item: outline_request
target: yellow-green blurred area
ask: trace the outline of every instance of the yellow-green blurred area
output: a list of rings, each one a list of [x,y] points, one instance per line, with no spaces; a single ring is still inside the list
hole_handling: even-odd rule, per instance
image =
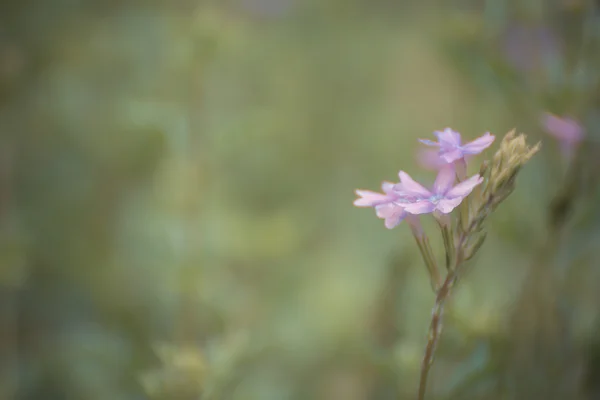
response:
[[[433,131],[452,126],[470,140],[490,130],[499,139],[512,128],[527,133],[530,144],[543,140],[542,150],[520,175],[516,191],[487,221],[488,239],[446,307],[444,332],[431,373],[427,399],[594,399],[600,367],[597,351],[600,218],[595,209],[598,197],[589,183],[557,245],[546,249],[548,208],[566,173],[556,142],[542,131],[538,118],[545,111],[579,117],[592,139],[600,126],[598,89],[599,15],[594,2],[487,1],[289,0],[170,1],[14,0],[0,5],[0,399],[88,399],[383,400],[415,398],[434,294],[413,238],[404,223],[389,231],[370,209],[353,208],[355,188],[378,190],[382,180],[396,181],[400,169],[429,184],[436,175],[417,163],[418,138],[432,138]],[[442,265],[444,247],[433,219],[422,218]],[[497,146],[470,162],[473,174]],[[557,253],[540,267],[535,260],[547,250]]]

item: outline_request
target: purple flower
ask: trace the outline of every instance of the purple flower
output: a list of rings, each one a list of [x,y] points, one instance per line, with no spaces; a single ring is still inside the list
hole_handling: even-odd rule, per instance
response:
[[[358,207],[374,207],[376,212],[377,217],[385,220],[385,225],[389,230],[398,225],[408,216],[402,204],[406,201],[401,194],[395,190],[396,185],[390,182],[383,182],[382,186],[383,194],[366,190],[356,190],[356,194],[360,197],[354,201],[354,205]]]
[[[488,132],[476,139],[463,145],[461,143],[461,134],[449,128],[447,128],[442,131],[435,131],[434,135],[438,138],[438,142],[434,142],[429,140],[420,139],[421,143],[431,146],[436,146],[440,148],[439,152],[439,156],[449,163],[462,159],[466,156],[478,154],[491,145],[496,138]]]
[[[562,118],[546,112],[542,119],[542,123],[547,132],[560,141],[574,145],[580,142],[584,137],[583,127],[576,121],[567,117]]]
[[[456,176],[454,166],[450,164],[440,169],[431,191],[427,189],[415,181],[404,171],[400,171],[399,175],[401,182],[393,189],[401,194],[404,200],[402,206],[405,211],[411,214],[422,214],[437,211],[443,214],[448,214],[462,202],[465,197],[469,195],[474,188],[484,180],[477,174],[454,186]]]
[[[584,138],[585,135],[582,126],[576,121],[567,117],[559,117],[549,113],[545,113],[542,118],[542,123],[545,130],[559,141],[563,155],[566,159],[570,159],[575,149]]]

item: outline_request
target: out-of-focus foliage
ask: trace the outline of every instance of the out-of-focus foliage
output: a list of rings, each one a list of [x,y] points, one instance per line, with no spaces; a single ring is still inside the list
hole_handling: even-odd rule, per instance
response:
[[[381,179],[394,180],[400,168],[425,181],[434,177],[416,165],[417,138],[449,125],[471,138],[488,130],[499,136],[513,127],[543,141],[542,155],[521,174],[515,193],[489,220],[489,238],[447,309],[446,328],[432,374],[430,398],[481,399],[594,398],[599,367],[597,346],[600,218],[595,174],[598,157],[600,12],[592,1],[500,1],[425,2],[281,0],[183,1],[12,1],[2,6],[0,23],[0,398],[39,399],[274,399],[391,399],[414,397],[433,295],[425,271],[406,226],[389,231],[368,211],[352,208],[354,188],[377,188]],[[575,178],[567,173],[556,144],[541,131],[540,116],[546,111],[579,119],[588,133]],[[564,223],[549,226],[552,201],[563,186],[563,175],[580,183],[567,193]]]

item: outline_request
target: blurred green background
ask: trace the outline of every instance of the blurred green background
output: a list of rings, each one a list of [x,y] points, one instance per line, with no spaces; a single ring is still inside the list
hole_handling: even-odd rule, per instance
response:
[[[389,231],[370,209],[353,208],[354,188],[377,190],[382,180],[395,181],[400,168],[427,183],[435,174],[418,166],[418,138],[430,138],[434,130],[453,127],[469,140],[489,130],[500,138],[513,127],[528,134],[529,142],[543,141],[542,150],[521,174],[516,191],[488,222],[488,239],[447,307],[445,330],[431,375],[428,399],[600,399],[598,348],[600,218],[595,174],[598,165],[600,16],[596,1],[544,1],[238,0],[106,1],[83,0],[13,1],[0,5],[0,399],[101,399],[378,400],[415,398],[433,296],[425,269],[406,226]],[[548,222],[552,201],[565,181],[573,183],[552,136],[545,135],[538,119],[546,111],[575,117],[587,130],[577,188],[567,190],[570,218],[558,228]],[[441,240],[430,220],[425,224],[441,258]],[[555,230],[561,240],[547,242]],[[470,166],[476,172],[482,156]]]

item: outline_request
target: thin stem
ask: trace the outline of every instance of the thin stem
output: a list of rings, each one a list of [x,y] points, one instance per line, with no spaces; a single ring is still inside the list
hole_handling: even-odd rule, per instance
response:
[[[470,209],[470,202],[467,196],[459,206],[459,214],[457,230],[460,232],[464,231],[467,227],[469,221]],[[461,182],[467,179],[467,164],[464,157],[455,162],[455,167],[457,182]]]
[[[432,288],[436,294],[442,282],[441,278],[435,257],[427,236],[423,234],[424,235],[419,236],[415,235],[415,240],[417,244],[429,274]]]
[[[458,242],[455,248],[454,265],[450,265],[444,282],[437,293],[434,306],[432,310],[432,316],[429,329],[428,340],[425,351],[424,357],[422,361],[419,387],[418,400],[424,400],[426,390],[429,371],[433,362],[437,344],[442,333],[443,324],[443,313],[445,304],[449,298],[454,287],[459,277],[460,269],[464,261],[464,250],[469,234],[478,226],[478,220],[473,218],[466,230],[460,234]],[[491,196],[486,203],[486,207],[493,201]]]
[[[422,362],[418,396],[418,400],[424,400],[427,384],[428,374],[433,361],[436,347],[442,332],[443,312],[444,306],[450,295],[453,287],[457,279],[456,269],[449,271],[443,284],[440,288],[436,296],[436,300],[432,312],[432,318],[430,324],[427,344]]]
[[[470,202],[468,198],[467,198],[459,205],[458,228],[459,232],[463,232],[467,228],[470,216],[471,207],[470,206]]]
[[[455,256],[455,248],[453,231],[451,223],[444,223],[440,220],[439,223],[441,230],[446,253],[446,268],[449,272],[452,268],[452,263]]]

